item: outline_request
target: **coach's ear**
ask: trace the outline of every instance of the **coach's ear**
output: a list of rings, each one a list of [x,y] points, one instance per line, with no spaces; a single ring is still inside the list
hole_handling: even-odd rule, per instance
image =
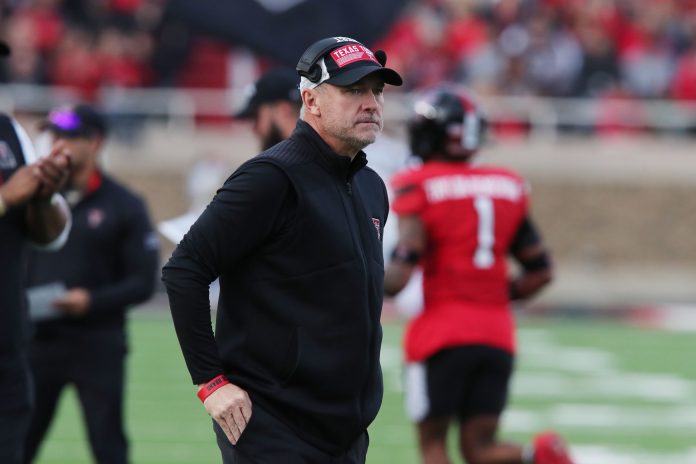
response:
[[[302,89],[301,94],[302,102],[305,109],[305,112],[317,117],[321,117],[320,102],[321,92],[316,88],[312,89]]]

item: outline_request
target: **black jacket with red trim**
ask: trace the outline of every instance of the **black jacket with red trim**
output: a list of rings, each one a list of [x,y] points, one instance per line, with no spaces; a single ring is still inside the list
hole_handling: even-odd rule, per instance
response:
[[[71,195],[68,191],[65,196],[71,203],[72,227],[65,246],[56,252],[48,253],[33,251],[29,252],[27,288],[60,282],[68,289],[76,287],[86,288],[90,294],[90,308],[84,318],[62,317],[36,322],[35,338],[46,338],[77,333],[89,335],[84,329],[95,328],[123,330],[125,323],[125,315],[130,306],[147,300],[153,293],[156,285],[159,260],[159,243],[143,200],[107,175],[95,172],[80,199],[71,201]]]
[[[177,334],[194,384],[204,383],[221,373],[249,393],[253,403],[258,404],[296,431],[299,436],[323,450],[337,454],[347,450],[374,419],[381,404],[383,390],[379,357],[382,335],[380,323],[383,289],[382,231],[389,211],[385,186],[375,171],[365,167],[366,159],[362,151],[352,160],[334,153],[308,124],[301,120],[290,138],[245,163],[230,177],[176,249],[163,271]],[[211,328],[208,286],[219,275],[220,291],[215,336]]]

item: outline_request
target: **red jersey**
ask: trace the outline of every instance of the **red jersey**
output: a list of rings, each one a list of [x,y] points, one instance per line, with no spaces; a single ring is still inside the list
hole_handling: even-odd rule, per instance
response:
[[[405,336],[406,359],[410,362],[421,361],[443,348],[467,344],[483,344],[515,352],[514,323],[508,296],[507,257],[510,245],[527,213],[528,203],[528,189],[524,180],[517,174],[507,169],[451,162],[430,161],[419,167],[402,171],[392,179],[395,195],[391,208],[399,215],[417,215],[423,222],[427,236],[427,246],[421,263],[423,270],[424,311],[409,323]]]

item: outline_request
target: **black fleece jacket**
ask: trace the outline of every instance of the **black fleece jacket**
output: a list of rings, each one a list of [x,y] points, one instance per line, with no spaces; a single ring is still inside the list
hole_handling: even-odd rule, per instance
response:
[[[159,243],[152,227],[145,201],[109,176],[96,172],[90,180],[90,185],[82,198],[71,207],[72,217],[72,229],[64,247],[54,253],[44,253],[33,250],[28,255],[27,288],[55,282],[63,282],[67,288],[80,287],[87,289],[90,294],[90,309],[82,319],[65,317],[36,322],[34,338],[39,339],[53,339],[59,334],[69,337],[77,333],[98,338],[102,336],[101,332],[89,332],[89,328],[124,330],[126,313],[131,306],[147,300],[153,294],[157,280],[159,257]]]
[[[382,230],[388,215],[388,197],[383,182],[373,170],[365,167],[367,161],[362,151],[352,160],[335,154],[308,124],[301,120],[290,138],[245,163],[230,177],[176,249],[162,271],[176,330],[193,383],[204,383],[223,373],[231,382],[247,390],[253,403],[260,405],[296,431],[301,438],[330,453],[338,454],[348,449],[374,419],[381,403],[383,389],[379,357],[382,334],[380,323],[383,288]],[[208,286],[219,275],[220,291],[215,336],[211,327]]]
[[[6,212],[0,219],[0,364],[6,354],[15,356],[24,349],[29,335],[29,321],[26,311],[23,290],[24,285],[23,272],[26,250],[26,206],[20,206]],[[9,180],[12,175],[27,163],[22,145],[10,117],[0,113],[0,186]],[[5,399],[9,405],[15,398]],[[2,382],[5,383],[3,372]]]

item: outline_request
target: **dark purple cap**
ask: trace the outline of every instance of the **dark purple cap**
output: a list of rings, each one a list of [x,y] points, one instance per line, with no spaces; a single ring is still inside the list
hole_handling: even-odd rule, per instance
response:
[[[106,123],[102,115],[90,106],[82,104],[58,108],[50,112],[46,119],[42,122],[40,126],[42,130],[47,130],[66,137],[81,137],[104,136],[107,131]]]

